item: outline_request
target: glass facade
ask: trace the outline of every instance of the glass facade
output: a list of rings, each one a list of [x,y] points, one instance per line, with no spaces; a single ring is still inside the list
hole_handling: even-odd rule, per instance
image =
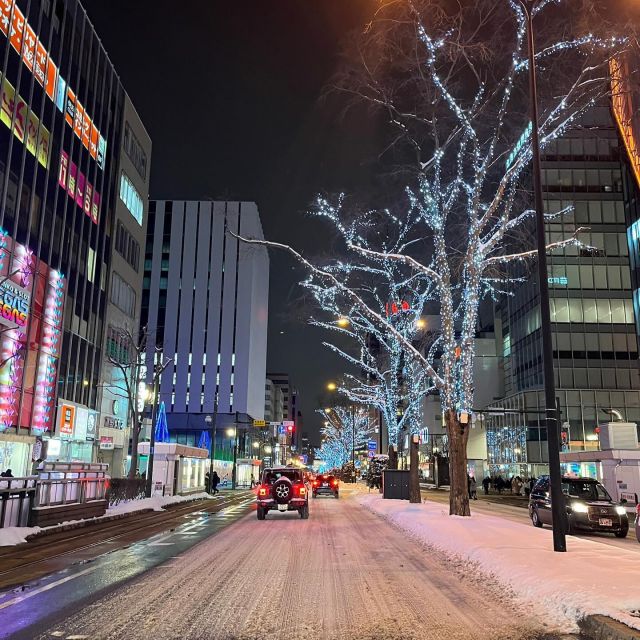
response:
[[[124,93],[118,78],[82,6],[75,0],[3,0],[0,4],[0,74],[3,88],[0,133],[0,226],[8,240],[4,251],[7,264],[15,264],[17,252],[28,253],[31,273],[44,275],[18,283],[35,304],[48,292],[38,292],[39,283],[54,271],[60,277],[60,334],[39,338],[38,356],[49,355],[46,377],[33,382],[30,356],[17,355],[0,372],[0,396],[7,377],[24,379],[18,398],[11,399],[21,420],[4,421],[0,429],[13,431],[38,427],[38,407],[48,403],[54,412],[57,399],[64,399],[96,410],[98,382],[102,360],[103,323],[110,265],[114,199],[117,195],[117,153],[120,147]],[[29,316],[26,336],[33,330],[38,317],[35,312]],[[42,432],[52,430],[55,417],[51,416]],[[26,406],[31,407],[30,416],[23,415]]]
[[[588,229],[579,237],[588,247],[571,246],[548,256],[555,381],[563,425],[563,448],[577,450],[598,448],[596,425],[607,420],[607,411],[617,408],[628,421],[640,422],[640,377],[638,371],[638,352],[633,290],[633,255],[630,259],[627,222],[630,196],[625,176],[624,153],[608,107],[598,106],[582,122],[584,128],[573,130],[543,150],[542,175],[546,213],[556,214],[569,207],[574,208],[571,213],[558,216],[547,224],[547,241],[552,242],[569,237],[581,226]],[[541,420],[543,374],[542,365],[539,299],[535,268],[531,268],[523,282],[513,290],[513,295],[501,301],[497,313],[505,381],[505,400],[495,404],[506,409],[506,414],[489,416],[487,426],[489,465],[494,468],[504,465],[512,472],[526,475],[542,473],[547,459],[546,431]]]

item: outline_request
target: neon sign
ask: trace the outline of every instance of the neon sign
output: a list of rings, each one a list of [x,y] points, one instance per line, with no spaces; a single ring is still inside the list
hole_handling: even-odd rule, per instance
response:
[[[568,278],[565,276],[549,276],[548,279],[548,284],[552,285],[567,286],[568,284]]]
[[[615,56],[609,63],[612,92],[612,110],[628,155],[629,160],[638,185],[640,185],[640,153],[634,132],[632,117],[634,112],[631,91],[627,62]]]
[[[9,37],[10,44],[22,58],[25,66],[34,76],[37,81],[45,90],[46,95],[57,105],[61,112],[65,112],[65,97],[67,104],[65,119],[81,142],[103,170],[106,150],[106,142],[72,90],[68,87],[66,97],[63,90],[67,85],[60,75],[57,67],[52,60],[43,44],[37,39],[34,29],[30,26],[14,0],[0,0],[0,31]]]
[[[101,202],[100,194],[95,190],[93,186],[79,169],[75,163],[71,162],[67,153],[62,150],[60,158],[59,179],[59,185],[66,190],[68,194],[85,213],[96,225],[99,217],[100,200]]]
[[[0,119],[8,128],[12,130],[16,138],[21,142],[26,143],[27,150],[34,156],[43,167],[47,168],[48,164],[50,134],[48,130],[43,126],[24,100],[7,80],[3,78],[1,88]]]
[[[0,283],[0,323],[12,328],[22,328],[26,325],[30,307],[30,292],[14,283],[8,280]]]

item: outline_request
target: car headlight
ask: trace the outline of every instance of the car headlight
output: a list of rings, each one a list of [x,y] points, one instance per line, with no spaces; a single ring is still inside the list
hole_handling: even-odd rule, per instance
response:
[[[615,509],[617,514],[621,516],[624,515],[626,515],[626,511],[625,507],[621,506],[616,506]]]
[[[572,503],[571,507],[574,512],[579,513],[588,513],[588,507],[586,504],[575,502],[577,503]]]

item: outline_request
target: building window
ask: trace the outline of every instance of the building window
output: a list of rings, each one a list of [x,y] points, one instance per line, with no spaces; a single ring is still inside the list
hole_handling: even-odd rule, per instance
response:
[[[115,247],[118,252],[136,272],[139,270],[140,250],[140,246],[123,224],[119,220],[117,224]]]
[[[107,354],[111,359],[124,364],[130,363],[130,342],[126,335],[121,331],[116,330],[110,325],[107,330]]]
[[[144,212],[144,204],[142,199],[128,177],[127,177],[124,172],[121,175],[120,194],[120,198],[133,216],[140,225],[142,225]]]
[[[133,317],[135,316],[136,304],[136,295],[134,290],[115,272],[113,271],[111,283],[111,302],[125,313]]]
[[[132,131],[128,121],[125,124],[123,147],[127,155],[143,180],[146,180],[147,170],[147,157],[141,145]]]

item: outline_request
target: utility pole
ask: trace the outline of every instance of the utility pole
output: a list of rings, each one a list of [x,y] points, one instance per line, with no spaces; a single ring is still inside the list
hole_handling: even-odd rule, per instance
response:
[[[236,410],[235,415],[234,443],[233,454],[232,479],[232,489],[236,489],[237,479],[236,480],[237,464],[237,459],[238,437],[238,413]]]
[[[419,457],[419,436],[415,434],[410,436],[409,453],[410,460],[409,479],[409,503],[421,503],[421,497],[418,471]]]
[[[149,449],[149,454],[146,473],[146,480],[145,493],[146,497],[151,497],[152,491],[154,458],[155,438],[155,423],[157,415],[159,388],[159,380],[162,369],[161,365],[154,364],[153,395],[153,400],[151,422],[151,429]]]
[[[566,515],[564,497],[562,492],[559,453],[559,418],[556,403],[550,309],[546,255],[546,239],[541,174],[539,134],[533,20],[536,0],[519,0],[525,15],[527,29],[531,119],[532,131],[533,180],[536,216],[536,230],[541,321],[542,347],[547,439],[548,445],[554,552],[566,552],[565,521]]]

